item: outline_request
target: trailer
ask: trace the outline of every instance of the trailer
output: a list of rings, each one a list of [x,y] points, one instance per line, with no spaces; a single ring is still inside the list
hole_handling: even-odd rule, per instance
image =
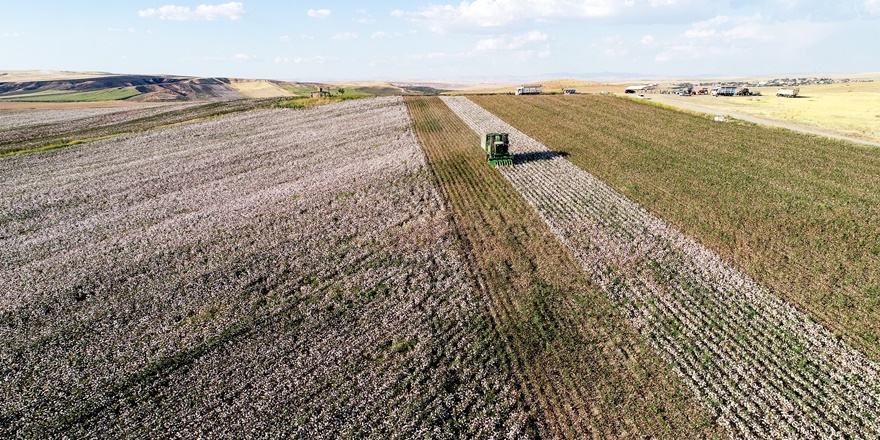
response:
[[[711,94],[713,96],[735,96],[736,92],[736,87],[716,87],[712,89]]]
[[[797,97],[799,93],[799,89],[797,88],[781,88],[776,90],[776,96],[781,97],[788,97],[792,98]]]
[[[517,87],[515,95],[537,95],[543,92],[543,85],[531,86],[524,86]]]

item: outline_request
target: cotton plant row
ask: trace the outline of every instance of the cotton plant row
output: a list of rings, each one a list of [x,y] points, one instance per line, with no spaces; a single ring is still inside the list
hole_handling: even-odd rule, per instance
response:
[[[58,135],[77,130],[91,129],[158,115],[169,112],[200,106],[195,103],[168,105],[107,108],[97,108],[42,110],[41,111],[0,113],[0,144],[8,142],[19,141],[46,136]]]
[[[505,368],[484,355],[496,342],[438,196],[429,178],[401,98],[353,100],[306,110],[269,109],[250,111],[46,152],[0,159],[0,338],[5,342],[0,350],[0,436],[89,436],[99,432],[109,437],[268,437],[337,438],[343,436],[386,438],[393,433],[414,437],[522,435],[531,417],[521,408],[519,392]]]
[[[32,126],[37,126],[68,121],[130,110],[130,108],[122,107],[107,107],[105,108],[52,109],[42,110],[36,110],[4,111],[0,112],[0,130],[7,130],[11,129]]]
[[[520,157],[514,166],[497,168],[532,206],[629,317],[632,323],[663,357],[735,438],[873,438],[880,435],[880,366],[843,344],[826,330],[702,246],[655,217],[590,174],[568,162],[467,99],[460,97],[442,99],[476,132],[511,132],[511,150]]]

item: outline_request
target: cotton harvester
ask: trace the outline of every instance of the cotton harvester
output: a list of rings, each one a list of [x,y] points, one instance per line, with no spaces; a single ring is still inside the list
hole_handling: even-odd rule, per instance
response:
[[[514,155],[509,152],[509,148],[508,133],[485,133],[482,138],[482,147],[486,153],[488,162],[494,166],[503,165],[513,165]]]

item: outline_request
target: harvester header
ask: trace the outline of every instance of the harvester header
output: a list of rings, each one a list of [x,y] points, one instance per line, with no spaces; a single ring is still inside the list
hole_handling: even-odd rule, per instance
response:
[[[503,165],[513,165],[514,155],[509,152],[509,137],[508,133],[485,133],[482,138],[482,147],[486,153],[488,162],[494,166]]]

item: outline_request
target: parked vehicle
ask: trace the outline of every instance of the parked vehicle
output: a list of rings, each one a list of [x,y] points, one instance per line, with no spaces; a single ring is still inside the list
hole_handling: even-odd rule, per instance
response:
[[[541,94],[543,90],[542,84],[535,86],[521,86],[516,89],[516,95],[534,95]]]
[[[799,93],[799,89],[797,88],[781,88],[776,90],[776,96],[781,97],[788,97],[792,98],[797,97]]]
[[[717,87],[712,89],[711,94],[713,96],[735,96],[736,92],[736,87]]]

